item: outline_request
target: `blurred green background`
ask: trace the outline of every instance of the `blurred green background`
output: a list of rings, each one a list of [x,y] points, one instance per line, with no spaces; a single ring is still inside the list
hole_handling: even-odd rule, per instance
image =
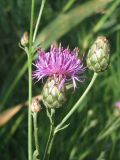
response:
[[[41,48],[47,50],[53,42],[56,44],[61,42],[64,47],[70,46],[71,49],[77,46],[80,48],[80,56],[85,53],[87,53],[89,48],[98,35],[104,35],[109,39],[111,47],[111,62],[108,70],[101,74],[99,76],[92,89],[82,104],[74,115],[69,119],[70,126],[62,132],[57,135],[52,149],[51,160],[120,160],[120,112],[115,109],[114,103],[120,99],[120,86],[119,88],[120,80],[120,0],[46,0],[46,2],[35,45],[40,44]],[[27,100],[28,94],[27,60],[25,53],[19,48],[18,44],[22,35],[25,31],[29,31],[31,0],[1,0],[0,3],[0,78],[0,160],[27,160],[27,108],[22,105]],[[75,103],[88,85],[92,77],[92,71],[86,71],[86,80],[84,84],[79,84],[77,90],[74,92],[68,92],[68,100],[66,104],[63,108],[57,110],[56,121],[56,125]],[[39,139],[41,154],[43,154],[49,131],[49,121],[46,116],[44,106],[42,110],[39,114]],[[42,87],[41,83],[33,84],[33,96],[40,94]],[[37,17],[41,2],[40,0],[36,0],[35,9],[35,14],[34,27]]]

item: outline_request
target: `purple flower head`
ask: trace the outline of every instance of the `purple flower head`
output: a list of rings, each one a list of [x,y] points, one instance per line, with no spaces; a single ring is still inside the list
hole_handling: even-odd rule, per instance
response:
[[[69,48],[63,49],[60,44],[58,49],[52,45],[51,46],[49,53],[48,51],[47,53],[41,50],[38,50],[38,59],[35,63],[34,65],[36,68],[36,69],[33,73],[33,78],[36,78],[37,80],[38,81],[44,78],[45,77],[53,77],[55,81],[56,80],[59,81],[58,88],[60,89],[64,83],[70,80],[72,80],[74,88],[75,90],[76,86],[76,81],[78,81],[82,82],[80,75],[84,73],[85,69],[84,65],[83,67],[83,62],[78,57],[78,52],[79,52],[78,48],[76,48],[72,51],[71,52]]]
[[[120,109],[120,101],[116,101],[118,102],[115,102],[115,107],[119,109]]]

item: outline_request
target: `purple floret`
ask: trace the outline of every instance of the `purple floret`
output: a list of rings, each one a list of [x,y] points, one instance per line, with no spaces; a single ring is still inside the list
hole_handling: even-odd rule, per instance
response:
[[[52,45],[51,44],[50,52],[47,52],[47,53],[41,50],[38,51],[38,61],[37,59],[34,65],[36,68],[36,69],[33,73],[33,78],[36,78],[38,82],[39,81],[45,77],[53,77],[56,81],[56,79],[58,80],[59,78],[59,89],[61,88],[63,84],[67,81],[72,80],[73,82],[74,90],[76,87],[76,81],[82,81],[80,77],[84,72],[85,71],[85,67],[83,65],[83,61],[78,58],[78,54],[79,50],[76,48],[72,51],[71,52],[69,48],[63,49],[63,47],[59,46],[59,48],[56,48]]]

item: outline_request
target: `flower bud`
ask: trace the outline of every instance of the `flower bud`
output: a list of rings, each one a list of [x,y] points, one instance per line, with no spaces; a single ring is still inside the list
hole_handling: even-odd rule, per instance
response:
[[[109,56],[110,48],[109,43],[107,39],[105,39],[107,38],[103,36],[99,36],[93,44],[90,49],[87,56],[87,67],[91,70],[92,70],[97,73],[102,72],[106,70],[109,64],[110,54]]]
[[[28,43],[29,41],[29,39],[28,32],[24,32],[24,33],[21,39],[21,45],[25,47]]]
[[[91,108],[89,111],[88,109],[88,115],[89,117],[93,116],[94,112]]]
[[[35,101],[34,99],[31,105],[31,110],[34,114],[34,111],[36,113],[40,111],[41,107],[39,103],[39,101],[36,97]]]
[[[90,126],[92,128],[93,128],[98,124],[98,120],[96,119],[95,119],[91,121]]]
[[[57,108],[61,107],[66,100],[66,98],[65,94],[66,88],[64,84],[63,84],[61,88],[59,90],[58,84],[59,86],[59,81],[56,77],[56,79],[52,78],[48,78],[48,79],[43,89],[43,93],[42,91],[43,97],[43,101],[44,105],[48,108]]]

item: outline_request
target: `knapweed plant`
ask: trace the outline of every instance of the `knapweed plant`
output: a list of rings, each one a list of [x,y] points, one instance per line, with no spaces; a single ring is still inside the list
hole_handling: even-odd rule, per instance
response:
[[[36,39],[37,32],[45,2],[45,0],[43,0],[41,5],[39,15],[36,24],[35,29],[33,29],[34,17],[34,6],[35,2],[32,0],[31,16],[30,31],[30,36],[25,32],[21,40],[20,46],[26,53],[28,58],[28,62],[29,96],[29,100],[28,123],[28,160],[49,160],[52,147],[54,143],[55,137],[58,132],[62,131],[67,128],[69,124],[68,120],[79,107],[84,100],[94,83],[98,75],[106,70],[108,66],[109,62],[109,44],[107,39],[103,36],[99,36],[93,44],[90,49],[86,57],[81,59],[80,59],[78,55],[79,51],[78,47],[73,50],[69,49],[72,47],[63,48],[61,44],[57,47],[52,44],[50,50],[46,52],[39,46],[35,47],[34,43]],[[87,69],[91,69],[94,73],[91,81],[88,86],[73,107],[72,107],[59,124],[55,125],[54,118],[57,109],[68,104],[66,102],[67,98],[66,94],[71,87],[74,93],[75,95],[76,89],[80,82],[84,83],[85,77],[84,79],[84,74]],[[38,114],[41,109],[41,100],[45,106],[46,114],[50,121],[50,131],[48,139],[44,153],[44,155],[41,155],[40,151],[38,135],[38,131],[37,118]],[[41,93],[40,92],[41,98],[38,98],[32,101],[32,79],[36,82],[42,83],[43,89]],[[32,131],[34,134],[35,149],[33,152],[32,135]],[[37,51],[38,59],[32,62],[36,54]],[[34,70],[32,72],[32,65],[34,66]],[[32,118],[33,120],[33,128],[32,125]],[[40,146],[44,146],[41,143]],[[28,44],[29,41],[29,46]]]

